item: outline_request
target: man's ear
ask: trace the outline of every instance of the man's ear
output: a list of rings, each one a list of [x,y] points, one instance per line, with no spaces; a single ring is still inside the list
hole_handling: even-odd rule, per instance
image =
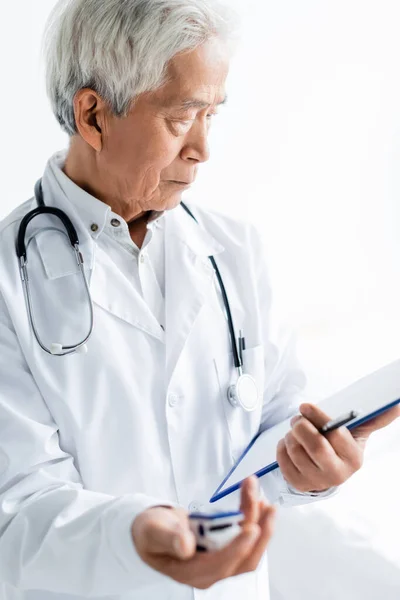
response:
[[[101,134],[102,132],[97,122],[97,118],[95,113],[92,113],[91,117],[90,118],[91,125],[95,127],[97,131]]]
[[[97,93],[89,88],[85,88],[78,91],[74,98],[74,112],[77,130],[83,139],[96,151],[100,152],[103,146],[102,133],[102,129],[99,123],[102,114],[105,110],[105,103]]]

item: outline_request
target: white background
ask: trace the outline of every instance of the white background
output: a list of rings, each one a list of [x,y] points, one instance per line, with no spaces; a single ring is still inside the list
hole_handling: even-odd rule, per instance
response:
[[[398,0],[255,0],[234,3],[243,16],[242,40],[233,62],[227,86],[229,101],[214,122],[210,136],[211,160],[201,168],[197,184],[188,194],[200,203],[254,222],[263,234],[273,286],[276,314],[298,333],[298,353],[308,376],[308,392],[313,399],[328,394],[390,361],[400,357],[400,214],[398,166],[400,162],[400,6]],[[397,598],[382,563],[388,567],[400,587],[399,519],[396,512],[400,483],[398,460],[400,448],[400,426],[396,423],[371,438],[364,467],[333,500],[285,512],[270,550],[274,600],[288,598],[339,598],[318,590],[318,578],[286,578],[283,570],[297,565],[298,573],[315,572],[315,562],[329,547],[329,540],[314,536],[320,522],[335,523],[326,533],[340,531],[335,555],[326,555],[326,566],[318,565],[321,582],[329,576],[331,560],[347,557],[341,567],[340,598],[377,598],[374,589],[387,599]],[[0,4],[1,125],[2,129],[0,218],[31,195],[35,181],[39,178],[50,155],[67,145],[67,137],[59,129],[46,98],[40,54],[41,34],[54,0],[22,0]],[[364,587],[351,563],[362,557]],[[292,555],[287,550],[300,535],[303,545]],[[373,549],[371,561],[359,549]]]

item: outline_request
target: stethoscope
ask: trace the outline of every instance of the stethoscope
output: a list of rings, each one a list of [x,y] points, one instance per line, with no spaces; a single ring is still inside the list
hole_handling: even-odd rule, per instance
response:
[[[92,334],[94,323],[94,311],[89,286],[84,269],[84,260],[79,248],[79,239],[75,228],[68,216],[60,209],[46,206],[43,197],[42,182],[40,178],[35,185],[35,198],[38,206],[25,215],[20,224],[17,237],[16,249],[29,320],[35,337],[39,345],[46,353],[56,356],[63,356],[75,353],[87,353],[86,343]],[[59,343],[52,343],[49,348],[42,342],[36,326],[32,308],[32,302],[27,265],[27,249],[32,238],[25,244],[26,231],[29,224],[35,217],[44,214],[51,214],[58,218],[65,228],[65,232],[55,227],[47,227],[46,230],[54,230],[65,234],[69,240],[76,258],[83,281],[89,306],[90,322],[87,334],[82,341],[73,345],[63,345]],[[252,376],[243,372],[243,351],[245,347],[245,339],[240,331],[237,344],[229,302],[220,272],[213,256],[209,256],[219,283],[227,316],[233,354],[234,365],[238,372],[238,380],[228,388],[228,398],[232,406],[241,408],[248,412],[255,410],[261,404],[256,383]],[[196,218],[185,204],[181,202],[182,208],[198,223]]]

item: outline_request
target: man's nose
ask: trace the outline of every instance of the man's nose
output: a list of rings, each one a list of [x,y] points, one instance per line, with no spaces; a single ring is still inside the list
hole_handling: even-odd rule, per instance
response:
[[[210,157],[210,153],[208,141],[208,125],[206,121],[201,120],[194,124],[187,138],[185,146],[183,150],[183,158],[194,160],[199,163],[207,161]]]

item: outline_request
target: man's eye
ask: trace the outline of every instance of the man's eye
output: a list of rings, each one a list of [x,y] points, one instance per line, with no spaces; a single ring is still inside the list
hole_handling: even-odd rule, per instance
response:
[[[196,119],[187,119],[176,117],[174,120],[176,126],[185,132],[189,130],[195,120]],[[206,115],[206,117],[208,122],[211,122],[212,118],[213,117],[214,117],[219,113],[210,113]]]
[[[174,121],[176,125],[186,127],[190,126],[193,122],[193,120],[186,119],[180,118],[175,118]]]

